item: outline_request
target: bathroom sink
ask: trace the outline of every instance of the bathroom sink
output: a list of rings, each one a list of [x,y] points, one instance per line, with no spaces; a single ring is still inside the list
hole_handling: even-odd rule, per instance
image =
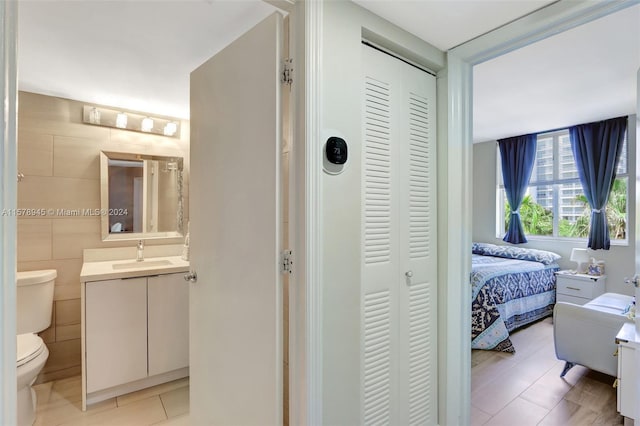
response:
[[[172,265],[172,261],[165,259],[160,260],[151,260],[135,261],[124,263],[120,263],[112,264],[112,268],[115,270],[153,267],[167,266]]]

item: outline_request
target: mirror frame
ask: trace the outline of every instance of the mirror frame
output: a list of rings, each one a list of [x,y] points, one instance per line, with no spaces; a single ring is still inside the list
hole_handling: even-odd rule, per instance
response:
[[[184,159],[180,156],[164,156],[126,152],[100,151],[100,174],[101,208],[104,213],[109,210],[109,160],[141,161],[142,160],[165,160],[170,159],[178,162],[178,169],[182,174],[184,171]],[[181,179],[180,187],[179,202],[177,208],[180,213],[176,231],[156,232],[122,233],[110,233],[109,224],[109,214],[101,214],[101,235],[103,241],[121,241],[176,238],[182,238],[184,235],[184,184]]]

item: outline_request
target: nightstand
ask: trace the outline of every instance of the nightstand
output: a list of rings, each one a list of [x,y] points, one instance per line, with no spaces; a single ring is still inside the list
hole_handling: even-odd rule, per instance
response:
[[[556,273],[557,284],[556,282],[556,302],[568,302],[576,304],[583,305],[598,296],[605,292],[606,280],[606,275],[598,276],[583,274],[572,273],[571,271],[560,271]]]

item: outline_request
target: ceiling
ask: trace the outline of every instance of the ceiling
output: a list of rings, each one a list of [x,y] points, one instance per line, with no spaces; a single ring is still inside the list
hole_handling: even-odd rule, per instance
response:
[[[441,50],[445,51],[470,40],[554,2],[554,0],[415,0],[354,0],[354,2],[424,40]]]
[[[192,71],[247,30],[273,12],[275,8],[260,0],[168,0],[157,1],[149,0],[103,1],[97,0],[67,1],[53,0],[37,1],[20,1],[19,18],[19,89],[27,91],[173,117],[189,118],[189,76]]]
[[[189,72],[276,9],[261,0],[179,0],[65,1],[55,0],[33,1],[27,0],[20,3],[19,26],[19,89],[28,91],[156,114],[189,118]],[[581,117],[606,118],[635,112],[635,72],[640,66],[640,5],[565,33],[474,67],[474,141],[484,141],[588,121]],[[443,50],[449,49],[542,7],[552,1],[511,0],[507,1],[473,0],[356,0],[357,3]]]
[[[474,67],[474,142],[494,140],[501,138],[539,132],[636,113],[637,81],[640,65],[640,4],[541,41]]]

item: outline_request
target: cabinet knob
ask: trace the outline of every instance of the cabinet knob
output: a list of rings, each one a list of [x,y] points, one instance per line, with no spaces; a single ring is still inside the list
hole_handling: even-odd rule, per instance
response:
[[[184,280],[188,282],[194,283],[197,282],[197,273],[193,270],[188,273],[184,275]]]

